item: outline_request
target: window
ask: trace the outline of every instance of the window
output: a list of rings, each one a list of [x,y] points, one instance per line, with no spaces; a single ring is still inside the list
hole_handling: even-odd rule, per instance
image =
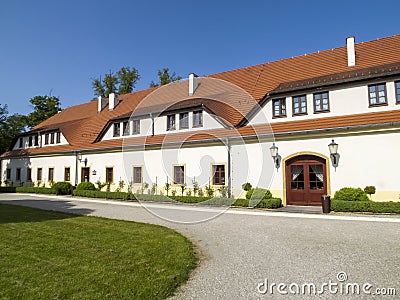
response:
[[[306,114],[307,112],[307,108],[306,95],[302,95],[300,96],[296,96],[292,98],[293,100],[293,113],[294,115],[299,114]]]
[[[17,168],[16,171],[16,180],[19,181],[21,180],[21,168]]]
[[[202,127],[203,125],[203,112],[201,111],[196,111],[194,112],[193,113],[193,127]]]
[[[395,83],[396,99],[396,103],[399,104],[400,104],[400,81],[396,82]]]
[[[170,130],[175,130],[175,115],[168,115],[167,118],[167,128],[168,132]]]
[[[225,185],[225,165],[213,165],[212,168],[212,181],[213,185]]]
[[[54,132],[50,134],[50,144],[54,144],[55,138],[54,140],[55,136]]]
[[[8,168],[6,170],[6,178],[7,180],[11,180],[11,170],[12,169]]]
[[[71,178],[70,177],[71,173],[69,172],[71,171],[70,168],[71,167],[65,167],[64,170],[64,181],[70,181]]]
[[[373,85],[368,86],[369,92],[369,102],[370,106],[378,105],[387,104],[386,99],[386,87],[384,83],[383,84],[379,84]]]
[[[33,143],[33,137],[31,136],[29,136],[28,142],[28,146],[31,147],[32,147]]]
[[[142,183],[142,167],[133,167],[133,183]]]
[[[185,129],[189,128],[189,114],[187,113],[183,113],[179,114],[179,125],[180,129]]]
[[[140,134],[140,120],[133,120],[132,125],[133,125],[132,134]]]
[[[120,135],[120,123],[114,123],[113,128],[113,136],[115,137],[119,137]]]
[[[49,143],[49,134],[45,134],[45,143],[43,144],[48,145]]]
[[[19,141],[19,148],[22,148],[23,146],[23,138],[20,138]]]
[[[113,168],[111,167],[107,167],[106,170],[106,182],[108,183],[112,183],[113,181]]]
[[[58,132],[56,134],[56,143],[61,143],[61,134],[62,133]]]
[[[49,168],[48,171],[48,181],[50,182],[54,181],[54,168]]]
[[[174,178],[173,183],[176,184],[184,184],[185,182],[185,169],[184,165],[177,165],[179,166],[174,166]]]
[[[286,117],[286,100],[284,97],[283,99],[279,99],[273,100],[273,117]]]
[[[32,169],[31,168],[27,168],[26,182],[27,181],[32,181]]]
[[[123,122],[123,135],[126,136],[130,135],[130,130],[129,123],[130,122],[127,121]]]
[[[38,168],[37,171],[37,180],[40,181],[42,180],[42,168]]]
[[[39,136],[37,135],[35,135],[34,140],[34,146],[39,146]]]
[[[314,112],[328,112],[329,110],[329,94],[328,92],[324,92],[322,93],[316,93],[313,95],[314,103]]]

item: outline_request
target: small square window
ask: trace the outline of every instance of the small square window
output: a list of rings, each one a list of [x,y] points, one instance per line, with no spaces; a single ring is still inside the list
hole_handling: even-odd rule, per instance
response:
[[[313,95],[314,103],[314,112],[329,112],[329,93],[327,92],[324,92],[320,93],[316,93]]]
[[[292,98],[293,104],[293,115],[303,114],[307,114],[307,106],[306,95],[302,95],[300,96],[296,96]]]
[[[113,126],[113,136],[115,137],[119,137],[120,135],[120,123],[118,122],[119,123],[114,123]]]
[[[225,165],[213,165],[212,168],[212,179],[213,185],[225,185]]]
[[[372,85],[368,86],[369,96],[369,102],[370,106],[383,105],[387,104],[386,90],[386,86],[385,83],[380,84]]]
[[[187,113],[183,113],[179,114],[179,125],[180,129],[188,129],[189,127],[189,114]]]
[[[175,130],[175,114],[171,115],[168,115],[167,118],[167,131],[174,130]]]
[[[203,125],[203,112],[201,111],[196,111],[194,112],[193,113],[193,127],[202,127]]]
[[[286,99],[284,98],[280,99],[277,99],[273,100],[273,117],[286,117]]]
[[[132,134],[140,134],[140,120],[133,120],[132,123]]]

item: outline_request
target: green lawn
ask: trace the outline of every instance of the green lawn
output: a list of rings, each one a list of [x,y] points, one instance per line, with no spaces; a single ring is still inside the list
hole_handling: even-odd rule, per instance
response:
[[[191,243],[181,235],[164,227],[139,223],[75,215],[10,205],[0,204],[0,299],[163,299],[171,295],[180,284],[188,279],[189,273],[196,265],[196,257]]]

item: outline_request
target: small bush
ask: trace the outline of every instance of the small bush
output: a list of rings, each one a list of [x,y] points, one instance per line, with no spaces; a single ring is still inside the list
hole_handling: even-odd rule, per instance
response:
[[[269,198],[267,199],[263,199],[255,206],[258,208],[263,208],[274,209],[282,207],[282,200],[279,198]]]
[[[247,182],[243,184],[242,185],[242,189],[247,192],[248,191],[252,189],[252,185],[248,182]]]
[[[112,192],[93,190],[80,190],[76,189],[73,193],[74,196],[86,197],[93,198],[97,198],[121,200],[136,200],[133,194],[122,192]]]
[[[376,193],[376,187],[374,186],[367,186],[364,188],[364,192],[369,195],[369,196],[371,200],[371,195]]]
[[[45,194],[55,194],[55,193],[54,189],[50,188],[38,187],[16,187],[16,192],[19,193],[28,193]]]
[[[96,188],[94,184],[90,182],[82,182],[78,184],[76,190],[94,190],[92,191],[96,190]]]
[[[0,193],[14,193],[16,192],[16,188],[14,187],[0,187]]]
[[[54,183],[52,187],[54,190],[56,194],[65,195],[69,195],[71,192],[71,187],[72,187],[71,183],[67,182],[56,182],[58,183]]]
[[[250,200],[255,200],[270,199],[272,198],[272,194],[269,190],[260,188],[253,188],[246,192],[246,199]]]
[[[363,201],[348,201],[332,200],[331,203],[331,210],[338,212],[360,212],[383,213],[395,213],[400,214],[400,202],[385,202]]]
[[[369,201],[369,199],[366,193],[360,188],[355,188],[345,187],[335,192],[334,197],[335,200],[344,201]]]

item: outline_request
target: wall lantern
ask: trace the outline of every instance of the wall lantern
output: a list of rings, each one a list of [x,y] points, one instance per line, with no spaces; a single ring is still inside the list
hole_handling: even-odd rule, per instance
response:
[[[93,170],[92,173],[93,176],[96,176],[97,173],[96,170]]]
[[[333,138],[332,141],[328,146],[330,152],[330,156],[332,161],[333,168],[334,166],[335,170],[338,165],[340,156],[338,153],[338,144],[334,142]]]
[[[273,144],[270,148],[270,152],[274,162],[275,166],[277,170],[279,169],[281,160],[281,156],[278,153],[278,147],[274,145],[276,144],[274,142]]]
[[[77,156],[78,160],[82,163],[82,154],[79,153]],[[86,157],[83,161],[83,162],[86,168],[88,161],[88,160]]]

